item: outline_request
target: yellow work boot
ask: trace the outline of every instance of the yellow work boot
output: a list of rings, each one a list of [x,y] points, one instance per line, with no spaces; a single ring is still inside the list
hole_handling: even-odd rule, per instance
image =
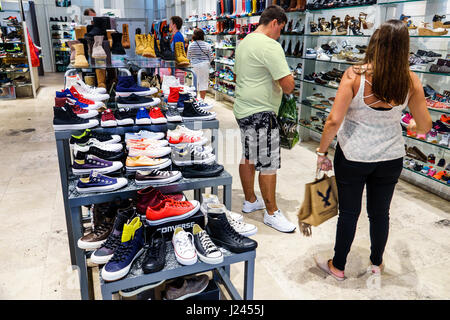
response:
[[[89,66],[89,64],[84,54],[84,45],[81,43],[77,43],[79,44],[74,44],[73,47],[75,50],[75,62],[73,66],[73,67],[78,68],[88,68]]]
[[[154,43],[153,36],[150,34],[146,35],[148,36],[144,36],[145,38],[146,44],[147,44],[144,50],[143,55],[145,57],[151,58],[155,58],[156,56],[154,48]]]
[[[186,55],[184,47],[183,42],[176,42],[175,45],[175,56],[176,64],[181,67],[186,67],[190,65],[190,61],[186,58]]]
[[[144,51],[145,46],[144,45],[144,41],[143,36],[145,35],[137,34],[135,35],[136,49],[136,55],[142,55]]]

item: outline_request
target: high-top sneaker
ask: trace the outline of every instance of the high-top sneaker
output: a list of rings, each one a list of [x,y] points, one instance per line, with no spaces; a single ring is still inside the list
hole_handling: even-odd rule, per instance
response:
[[[168,104],[171,105],[177,105],[179,98],[180,93],[183,89],[183,87],[171,87],[169,88],[170,92],[168,98]]]
[[[70,89],[72,93],[72,88],[75,88],[78,93],[82,95],[83,98],[94,101],[94,102],[107,100],[110,98],[109,94],[105,93],[99,93],[99,92],[104,90],[99,90],[99,88],[93,87],[86,84],[80,79],[72,78],[69,79],[71,80],[66,79],[66,88],[70,88]]]
[[[54,112],[54,116],[53,123],[54,130],[73,130],[86,129],[94,127],[98,125],[98,120],[94,119],[85,119],[81,118],[73,111],[72,106],[66,104],[62,107],[53,107]]]
[[[93,87],[88,85],[83,81],[79,75],[80,74],[75,74],[77,75],[70,76],[66,76],[65,79],[65,89],[75,86],[82,87],[85,91],[90,92],[94,92],[97,94],[106,94],[107,92],[108,91],[104,88],[98,87]]]
[[[130,219],[136,212],[131,204],[129,206],[117,210],[117,215],[115,219],[112,231],[106,240],[99,249],[95,250],[91,256],[91,262],[98,264],[106,264],[113,255],[113,254],[120,244],[123,227],[129,218]]]
[[[66,97],[75,101],[72,102],[78,101],[86,106],[80,105],[81,107],[86,108],[90,110],[96,110],[102,107],[104,107],[104,103],[100,101],[93,101],[85,98],[76,90],[74,86],[73,85],[70,89],[66,89],[61,92],[57,92],[56,95],[58,97]]]
[[[206,226],[206,230],[213,242],[217,245],[225,248],[234,253],[240,253],[255,250],[257,247],[257,242],[238,233],[230,224],[226,215],[227,208],[222,204],[207,204],[207,212],[208,222]]]
[[[167,121],[172,122],[181,122],[183,121],[182,117],[179,112],[176,106],[168,106],[165,115],[167,119]]]
[[[178,108],[180,112],[182,112],[184,108],[184,102],[189,100],[192,99],[191,94],[187,92],[181,91],[179,94],[177,105],[177,109]]]
[[[90,110],[81,108],[79,104],[73,103],[72,101],[65,97],[66,98],[59,98],[55,97],[55,107],[63,107],[67,104],[72,107],[73,112],[79,117],[85,119],[89,119],[97,116],[98,112],[95,110]]]
[[[183,193],[175,194],[166,194],[168,195],[163,194],[157,189],[151,186],[145,188],[138,191],[137,194],[137,205],[136,203],[137,212],[142,215],[146,215],[147,207],[153,207],[157,205],[166,199],[170,198],[176,201],[182,201],[185,199]]]
[[[102,113],[101,120],[101,126],[104,127],[116,127],[118,124],[116,119],[111,109],[108,109]]]
[[[100,248],[106,240],[111,232],[112,232],[115,218],[115,212],[110,209],[109,203],[103,203],[94,205],[93,214],[93,230],[89,233],[80,238],[77,243],[80,249],[92,250]]]
[[[184,102],[184,107],[182,115],[184,121],[195,120],[212,120],[216,118],[216,113],[214,112],[209,112],[204,110],[200,108],[194,100],[189,100]]]
[[[118,82],[116,88],[116,94],[120,97],[127,97],[131,95],[131,94],[135,94],[141,96],[145,96],[154,94],[158,92],[159,91],[155,88],[148,88],[142,87],[137,85],[133,77],[134,76],[123,76],[118,78]]]

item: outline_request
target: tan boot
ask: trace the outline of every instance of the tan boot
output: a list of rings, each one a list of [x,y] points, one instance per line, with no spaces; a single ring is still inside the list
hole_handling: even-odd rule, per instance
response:
[[[114,30],[107,30],[107,38],[110,44],[110,47],[112,47],[112,38],[111,34],[117,32]]]
[[[181,67],[186,67],[190,65],[190,61],[186,58],[186,55],[184,47],[183,42],[176,42],[175,45],[175,56],[176,64]]]
[[[72,66],[75,62],[75,58],[76,54],[75,53],[75,49],[73,47],[74,44],[81,43],[77,40],[70,40],[72,41],[67,41],[66,43],[69,47],[71,52],[70,59],[70,64],[72,64]]]
[[[73,47],[75,50],[75,62],[73,66],[76,68],[88,68],[89,66],[89,64],[84,54],[84,45],[81,43],[77,43],[79,44],[74,44]]]
[[[101,69],[97,68],[96,71],[97,83],[97,87],[99,87],[106,88],[106,69]]]
[[[136,55],[142,55],[145,47],[144,44],[143,35],[139,34],[136,34],[135,37],[135,41],[136,51],[135,49]]]
[[[86,84],[90,86],[93,86],[94,88],[95,84],[95,77],[92,75],[86,75],[84,78],[85,85]]]
[[[131,47],[129,35],[128,28],[128,24],[123,24],[122,27],[122,45],[124,49],[129,49]]]
[[[106,53],[103,48],[102,44],[103,40],[104,37],[101,35],[97,36],[94,36],[94,43],[91,57],[95,59],[106,59]]]
[[[87,27],[85,26],[77,26],[76,28],[75,26],[75,31],[76,39],[78,40],[84,38],[84,36],[87,32]]]
[[[152,35],[151,34],[147,34],[149,35],[145,36],[145,40],[147,44],[145,49],[142,56],[150,58],[155,58],[156,56],[154,48],[154,40]]]

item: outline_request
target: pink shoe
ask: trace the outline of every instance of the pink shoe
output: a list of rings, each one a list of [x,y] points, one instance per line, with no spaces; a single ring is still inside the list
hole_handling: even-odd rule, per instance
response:
[[[427,175],[431,177],[435,175],[436,173],[436,169],[435,169],[431,167],[430,168],[430,169]]]
[[[405,127],[407,127],[408,126],[411,119],[413,118],[411,114],[407,112],[407,113],[404,114],[401,119],[401,124]]]
[[[342,281],[346,279],[345,278],[344,271],[340,271],[337,273],[335,273],[330,269],[329,264],[332,260],[333,259],[330,259],[326,261],[319,261],[314,257],[315,262],[318,268],[330,275],[338,281]]]

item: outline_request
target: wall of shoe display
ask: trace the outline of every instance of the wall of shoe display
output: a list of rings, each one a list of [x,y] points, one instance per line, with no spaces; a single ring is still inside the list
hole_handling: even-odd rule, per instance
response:
[[[67,42],[75,39],[74,29],[76,24],[74,20],[71,19],[66,16],[62,16],[58,17],[49,17],[49,25],[52,42],[53,55],[54,59],[55,69],[56,72],[65,72],[67,69],[67,67],[70,63],[70,48]]]
[[[450,151],[449,153],[450,109],[449,77],[450,73],[450,37],[448,33],[450,22],[445,20],[445,14],[450,12],[450,3],[445,0],[419,1],[393,1],[389,2],[382,0],[376,4],[366,1],[308,1],[305,12],[296,14],[288,23],[280,40],[285,50],[291,69],[299,70],[302,74],[296,81],[301,87],[298,104],[300,119],[301,137],[305,140],[312,138],[316,140],[320,139],[324,124],[332,104],[343,73],[350,65],[362,61],[371,35],[379,24],[389,19],[400,19],[408,26],[410,33],[410,69],[417,73],[423,84],[428,107],[433,120],[433,129],[425,136],[417,136],[415,132],[405,130],[411,116],[406,108],[402,120],[407,154],[402,177],[412,183],[427,189],[447,199],[450,198],[449,188]],[[305,26],[296,27],[304,21]]]

